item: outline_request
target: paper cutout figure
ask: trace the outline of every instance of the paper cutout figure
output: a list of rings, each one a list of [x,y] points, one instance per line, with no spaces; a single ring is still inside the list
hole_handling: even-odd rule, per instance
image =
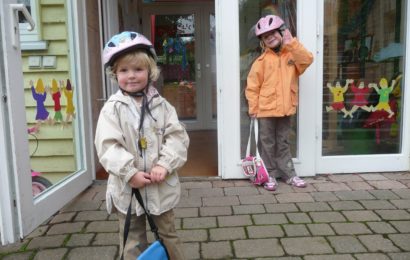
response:
[[[36,115],[35,119],[38,121],[34,127],[35,130],[36,128],[36,132],[39,131],[39,130],[41,123],[49,119],[49,113],[45,107],[44,103],[46,99],[47,95],[43,82],[41,78],[39,78],[36,83],[36,87],[34,87],[34,83],[31,79],[29,83],[31,86],[31,90],[33,99],[36,101]]]
[[[379,100],[378,104],[374,107],[372,111],[375,112],[373,111],[383,110],[389,113],[388,117],[391,118],[394,114],[389,104],[389,96],[390,94],[393,90],[396,83],[396,80],[392,80],[392,82],[390,86],[388,86],[388,83],[386,78],[382,78],[379,83],[380,87],[380,88],[375,84],[371,86],[375,89],[375,90],[379,96]]]
[[[373,106],[368,106],[367,94],[370,92],[373,83],[369,83],[367,88],[365,88],[365,84],[362,80],[357,88],[352,81],[351,90],[354,95],[354,97],[351,103],[353,105],[351,110],[349,112],[350,117],[353,117],[353,113],[354,113],[360,108],[368,112],[372,112]]]
[[[73,88],[69,79],[67,79],[67,85],[64,87],[63,85],[62,87],[64,94],[67,100],[66,113],[66,118],[65,122],[67,123],[71,121],[75,118],[75,108],[73,102]]]
[[[336,86],[332,86],[331,83],[327,83],[327,86],[332,94],[333,94],[333,102],[330,106],[326,106],[326,110],[327,112],[334,111],[341,111],[344,113],[343,117],[345,118],[348,116],[352,117],[352,115],[346,110],[344,102],[344,94],[348,89],[348,85],[354,82],[352,81],[355,81],[351,79],[347,79],[344,87],[341,87],[340,83],[338,80],[335,85]]]
[[[57,81],[54,79],[52,79],[52,85],[51,90],[48,86],[48,90],[53,100],[54,104],[54,116],[52,120],[52,124],[56,123],[54,122],[59,122],[64,123],[63,118],[61,111],[61,105],[60,101],[61,95],[60,89],[57,84]]]

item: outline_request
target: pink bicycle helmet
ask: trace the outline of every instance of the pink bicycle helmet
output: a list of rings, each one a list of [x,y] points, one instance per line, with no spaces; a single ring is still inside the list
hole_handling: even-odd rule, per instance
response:
[[[156,53],[151,43],[146,37],[139,33],[129,31],[125,31],[121,33],[113,36],[105,45],[103,51],[102,60],[105,67],[111,66],[114,60],[120,55],[129,51],[137,49],[144,49],[148,51],[147,53],[152,56],[156,61],[157,59]]]
[[[266,16],[261,18],[257,23],[255,27],[255,33],[258,37],[263,34],[270,31],[278,29],[284,25],[284,21],[279,17],[274,15],[268,15]]]

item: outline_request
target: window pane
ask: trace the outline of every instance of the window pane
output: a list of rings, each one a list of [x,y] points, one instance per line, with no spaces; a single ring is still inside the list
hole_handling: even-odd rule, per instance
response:
[[[404,66],[403,58],[405,42],[404,33],[405,25],[405,1],[364,0],[325,0],[324,37],[323,128],[323,155],[347,155],[399,153],[401,145],[401,116],[402,92],[404,88],[402,75]]]
[[[72,47],[76,39],[69,29],[71,12],[67,11],[68,1],[60,1],[52,6],[46,4],[38,6],[39,14],[46,14],[56,10],[61,16],[50,17],[39,19],[42,23],[38,25],[51,32],[54,38],[49,40],[47,49],[39,51],[22,51],[22,68],[24,79],[24,91],[25,103],[20,105],[25,106],[28,135],[23,137],[29,140],[30,161],[32,170],[30,175],[26,173],[27,178],[32,178],[32,195],[38,195],[42,193],[52,185],[57,185],[84,168],[83,156],[80,144],[84,142],[80,131],[82,110],[77,101],[81,92],[81,87],[78,83],[73,64],[76,64],[74,58],[75,51]]]
[[[19,0],[16,2],[24,4],[29,12],[30,14],[31,12],[31,5],[30,0]],[[20,11],[18,14],[19,19],[19,23],[27,23],[27,21],[23,14]]]
[[[151,18],[154,33],[153,40],[158,57],[158,63],[162,71],[161,76],[163,81],[162,94],[176,109],[177,113],[181,120],[191,120],[197,118],[196,100],[195,63],[195,18],[194,14],[176,14],[172,15],[152,15]]]
[[[261,51],[258,38],[255,36],[253,27],[262,16],[271,14],[281,16],[293,35],[296,35],[296,0],[273,0],[269,1],[263,0],[245,0],[239,2],[239,21],[240,53],[240,66],[241,88],[240,102],[241,112],[241,156],[245,155],[245,152],[249,134],[249,128],[248,105],[244,92],[245,92],[247,76],[253,62],[261,53]],[[292,132],[290,138],[292,156],[296,157],[296,142],[297,116],[292,116]]]

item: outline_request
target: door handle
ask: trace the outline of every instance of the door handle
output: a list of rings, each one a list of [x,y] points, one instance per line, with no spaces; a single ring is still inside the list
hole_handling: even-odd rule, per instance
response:
[[[24,4],[9,4],[9,8],[12,21],[11,22],[12,29],[11,31],[13,32],[12,39],[12,43],[13,47],[17,49],[19,47],[20,43],[19,27],[18,12],[22,12],[28,23],[28,27],[27,30],[31,31],[35,28],[35,23],[32,17]]]
[[[201,78],[201,64],[199,63],[197,63],[197,74],[198,78]]]

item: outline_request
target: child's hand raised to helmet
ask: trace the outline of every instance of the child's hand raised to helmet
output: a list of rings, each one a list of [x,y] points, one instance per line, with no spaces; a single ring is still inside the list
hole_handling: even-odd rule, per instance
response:
[[[283,32],[283,43],[284,45],[288,44],[292,41],[293,37],[290,31],[288,30],[290,29],[285,29]]]

